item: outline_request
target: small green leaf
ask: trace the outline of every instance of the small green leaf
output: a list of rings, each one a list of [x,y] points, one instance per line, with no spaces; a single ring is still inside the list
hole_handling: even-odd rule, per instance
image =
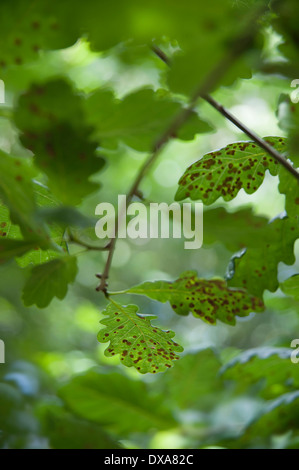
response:
[[[54,80],[39,86],[34,85],[20,98],[14,116],[16,124],[23,133],[21,137],[21,142],[35,154],[34,162],[49,177],[48,184],[49,188],[60,201],[67,205],[76,205],[87,195],[99,188],[99,185],[88,180],[92,175],[100,170],[104,164],[104,159],[97,155],[96,149],[99,144],[91,139],[92,130],[84,121],[83,99],[73,91],[70,85],[62,80]]]
[[[260,348],[250,349],[243,352],[224,365],[220,372],[222,375],[223,379],[234,380],[238,383],[238,388],[240,392],[244,392],[250,385],[261,381],[261,395],[266,398],[272,398],[276,396],[298,388],[299,384],[299,368],[291,362],[292,349],[287,348],[261,347]]]
[[[295,216],[299,216],[299,183],[293,175],[284,168],[281,168],[279,172],[279,189],[280,193],[285,194],[285,208],[287,213],[289,217]]]
[[[227,212],[225,208],[219,207],[204,211],[204,244],[219,243],[223,243],[228,250],[235,252],[243,248],[256,245],[256,238],[260,240],[267,236],[268,223],[268,219],[254,214],[251,208],[240,209],[234,212]]]
[[[35,213],[37,208],[35,200],[32,179],[35,173],[35,171],[28,159],[20,159],[12,157],[0,151],[0,172],[1,176],[0,183],[0,196],[4,203],[9,208],[11,222],[18,225],[22,232],[23,236],[36,241],[39,245],[45,248],[50,247],[50,238],[47,230],[45,226],[35,219]]]
[[[280,287],[281,289],[286,295],[294,297],[297,300],[299,300],[299,274],[295,274],[281,283],[280,282]]]
[[[69,21],[70,9],[70,4],[66,2],[59,4],[54,4],[49,0],[25,2],[21,0],[16,0],[12,2],[3,1],[0,5],[0,26],[2,34],[2,46],[0,52],[0,65],[4,68],[8,66],[20,66],[25,63],[35,60],[39,57],[40,50],[58,49],[68,47],[75,43],[78,38],[79,33],[78,22],[76,23],[74,13],[72,16],[72,21]]]
[[[196,318],[200,318],[210,324],[216,324],[217,319],[223,322],[231,325],[235,325],[237,316],[241,317],[249,315],[253,311],[259,312],[264,310],[263,302],[247,293],[242,289],[232,289],[228,288],[226,282],[221,279],[215,279],[207,280],[197,278],[196,271],[186,271],[181,274],[180,278],[173,282],[164,281],[146,282],[138,286],[128,289],[128,293],[143,295],[161,302],[169,302],[176,313],[180,315],[188,315],[190,311]]]
[[[134,381],[117,373],[102,374],[93,369],[84,374],[73,379],[66,385],[61,388],[59,394],[67,404],[68,408],[72,410],[78,415],[91,421],[105,425],[105,430],[110,430],[121,436],[125,434],[137,432],[144,432],[148,433],[156,429],[163,430],[174,427],[176,423],[170,411],[165,406],[161,397],[153,396],[149,393],[145,383],[138,381]]]
[[[266,170],[269,170],[270,174],[274,176],[278,174],[279,166],[277,161],[255,143],[250,141],[246,142],[238,142],[231,144],[217,151],[211,152],[205,155],[199,160],[191,165],[185,172],[179,181],[179,187],[174,198],[179,201],[189,197],[193,200],[202,200],[204,204],[209,205],[222,196],[225,201],[230,201],[238,194],[239,190],[243,188],[248,194],[254,193],[263,182]],[[284,152],[286,148],[285,139],[280,137],[268,137],[263,138],[279,152]]]
[[[282,219],[278,218],[268,225],[267,236],[263,236],[261,239],[256,238],[256,243],[243,252],[232,257],[228,270],[227,279],[228,277],[228,285],[232,287],[241,287],[246,288],[253,296],[262,297],[264,290],[267,289],[273,293],[278,287],[277,272],[278,263],[283,262],[289,265],[293,264],[295,260],[294,252],[293,248],[295,240],[299,237],[299,222],[294,218],[288,218],[286,217]]]
[[[292,429],[297,430],[297,425],[299,417],[299,391],[287,393],[267,403],[263,409],[256,417],[252,423],[248,427],[244,436],[245,440],[251,440],[258,436],[258,437],[265,436],[265,437],[272,436],[276,434],[282,434]]]
[[[110,345],[105,351],[105,355],[109,357],[117,354],[121,354],[121,360],[124,365],[129,367],[133,366],[141,373],[154,373],[166,370],[172,366],[174,361],[179,359],[178,352],[182,352],[183,348],[172,340],[175,334],[171,331],[165,331],[151,325],[151,320],[155,319],[155,316],[149,316],[138,314],[138,307],[134,305],[122,306],[112,301],[103,313],[109,317],[100,322],[107,327],[99,331],[98,340],[103,343],[110,341]]]
[[[33,267],[29,278],[24,286],[23,295],[23,299],[25,306],[30,306],[34,304],[40,308],[45,308],[51,301],[55,297],[62,299],[67,295],[68,284],[74,281],[77,274],[77,261],[75,257],[67,256],[54,259],[46,263]]]

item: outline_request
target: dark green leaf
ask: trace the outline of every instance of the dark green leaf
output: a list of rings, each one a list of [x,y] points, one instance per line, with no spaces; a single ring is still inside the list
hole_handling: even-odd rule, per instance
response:
[[[67,295],[68,284],[73,282],[77,274],[77,261],[75,257],[65,256],[50,261],[46,263],[33,267],[29,278],[24,286],[23,297],[24,305],[29,306],[35,304],[37,307],[42,308],[46,307],[51,301],[55,297],[62,299]]]
[[[258,348],[249,349],[240,354],[223,366],[221,373],[224,379],[228,379],[237,381],[239,390],[244,392],[249,385],[262,381],[261,388],[261,395],[267,398],[272,398],[276,396],[298,388],[299,384],[299,369],[291,360],[292,349],[285,348],[263,347]]]
[[[295,274],[297,275],[292,276],[281,283],[280,282],[280,287],[283,292],[287,295],[289,296],[293,296],[296,300],[299,300],[299,274]]]
[[[289,265],[293,264],[295,260],[293,249],[294,243],[299,236],[299,223],[296,219],[286,218],[280,219],[275,219],[268,227],[268,232],[266,237],[264,236],[261,240],[257,239],[255,246],[251,246],[240,254],[233,257],[228,268],[228,284],[232,287],[241,287],[246,288],[253,296],[262,297],[264,290],[267,289],[273,292],[278,288],[277,271],[278,262],[283,262]]]
[[[84,374],[73,379],[60,390],[60,395],[66,403],[70,409],[80,416],[91,421],[104,425],[106,430],[107,429],[120,435],[137,432],[144,432],[149,433],[153,430],[157,429],[162,430],[174,427],[176,423],[171,413],[165,406],[159,397],[154,397],[150,395],[145,384],[141,382],[131,380],[119,374],[102,374],[94,370],[91,370]]]
[[[281,168],[279,172],[279,191],[283,194],[285,194],[285,208],[287,213],[290,217],[299,215],[299,183],[293,175],[284,168]]]

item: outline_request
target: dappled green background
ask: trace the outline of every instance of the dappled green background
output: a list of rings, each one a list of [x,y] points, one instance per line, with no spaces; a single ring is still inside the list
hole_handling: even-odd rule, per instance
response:
[[[215,446],[233,448],[273,448],[298,447],[298,403],[299,365],[291,362],[291,341],[299,335],[298,284],[264,293],[265,311],[237,319],[235,327],[220,322],[212,326],[191,315],[184,317],[175,314],[169,305],[132,294],[121,294],[115,298],[121,304],[138,304],[140,312],[157,316],[152,324],[175,332],[175,339],[185,350],[172,369],[154,376],[121,366],[119,356],[107,358],[103,353],[107,346],[96,339],[107,301],[102,293],[96,292],[97,280],[94,274],[102,272],[107,253],[88,250],[69,242],[68,249],[78,260],[78,273],[62,301],[55,297],[47,307],[24,306],[22,292],[32,266],[44,252],[30,253],[17,261],[11,260],[0,266],[0,337],[5,343],[5,364],[0,364],[0,443],[3,448],[203,448]],[[51,188],[61,202],[76,206],[84,216],[94,217],[95,206],[101,202],[117,203],[117,194],[125,194],[160,133],[166,129],[179,108],[185,104],[190,87],[189,78],[198,70],[204,75],[223,54],[222,44],[230,30],[228,21],[222,32],[220,21],[227,2],[218,2],[208,41],[212,52],[199,56],[198,34],[190,35],[190,10],[183,19],[184,6],[177,2],[170,20],[166,21],[169,2],[142,9],[137,4],[120,2],[117,14],[109,2],[99,2],[100,28],[89,4],[76,6],[73,20],[55,36],[55,18],[34,10],[30,13],[33,24],[43,19],[50,24],[51,34],[40,35],[44,42],[39,53],[21,47],[17,57],[13,44],[20,37],[31,37],[22,21],[13,39],[11,4],[3,2],[3,22],[9,47],[1,46],[1,77],[6,84],[6,104],[0,106],[0,149],[7,154],[31,161],[30,147],[38,156],[35,178]],[[196,270],[200,278],[224,277],[232,255],[245,246],[258,246],[263,237],[256,223],[264,224],[284,211],[285,196],[278,191],[278,178],[266,172],[264,182],[254,194],[248,195],[243,190],[229,203],[220,198],[210,207],[205,208],[203,233],[204,245],[198,250],[184,250],[184,240],[118,240],[109,279],[109,291],[122,291],[145,281],[176,280],[183,271]],[[298,65],[276,72],[285,63],[278,45],[284,41],[273,28],[266,23],[260,36],[238,64],[238,69],[212,95],[259,135],[288,137],[290,128],[280,125],[277,108],[281,93],[290,94],[290,77]],[[248,138],[203,101],[199,101],[186,132],[169,142],[140,186],[146,202],[173,202],[179,179],[189,165],[211,151]],[[63,129],[55,144],[72,167],[72,154],[89,134],[91,124],[98,130],[91,136],[97,144],[90,144],[90,156],[98,155],[97,168],[92,156],[82,186],[53,170],[43,173],[43,139],[36,144],[30,133],[43,132],[44,120],[40,115],[26,113],[24,92],[34,93],[33,86],[53,88],[49,98],[38,98],[48,112],[64,117],[71,126]],[[179,57],[172,71],[148,48],[147,41],[163,29],[165,20],[166,36],[158,43],[168,54],[174,54],[180,43],[187,55]],[[170,112],[162,106],[155,126],[138,130],[143,115],[154,121],[152,90],[170,100]],[[296,262],[290,266],[279,262],[278,279],[280,283],[298,272],[298,240],[295,244]],[[89,117],[85,123],[75,100],[66,98],[72,87],[78,94]],[[95,238],[92,227],[76,228],[78,236]],[[90,34],[78,39],[80,13],[85,12],[80,22]],[[70,11],[59,6],[57,16],[61,19]],[[21,19],[25,2],[17,1],[18,14]],[[137,93],[134,104],[125,102],[130,93]],[[165,91],[168,85],[180,98],[175,99]],[[114,97],[121,100],[122,109],[115,109]],[[123,122],[133,128],[127,132],[120,129]],[[0,218],[7,217],[5,207],[0,206]],[[193,56],[191,73],[185,68]],[[197,11],[201,6],[190,1],[191,7]],[[249,2],[248,16],[255,2]],[[111,138],[109,128],[117,129]],[[296,3],[288,1],[290,11]],[[293,24],[287,23],[291,36]],[[290,46],[287,57],[295,52]],[[138,40],[126,42],[131,36]],[[180,71],[175,82],[175,70]]]

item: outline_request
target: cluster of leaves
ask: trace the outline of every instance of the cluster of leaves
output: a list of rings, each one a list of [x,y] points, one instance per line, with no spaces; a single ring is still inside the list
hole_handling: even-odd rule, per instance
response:
[[[287,441],[287,447],[297,446],[298,432],[295,424],[298,417],[298,399],[299,371],[290,361],[290,351],[286,348],[263,347],[236,353],[234,358],[224,363],[216,352],[211,349],[205,349],[185,355],[173,369],[163,376],[163,380],[146,384],[122,374],[115,370],[109,372],[97,367],[77,376],[58,389],[58,397],[48,395],[47,400],[40,403],[38,397],[38,389],[45,386],[45,380],[36,367],[26,363],[13,365],[0,380],[1,426],[5,430],[0,439],[1,445],[13,447],[22,446],[34,436],[36,440],[47,439],[51,448],[95,448],[114,449],[126,447],[124,439],[130,440],[135,433],[149,437],[155,433],[176,430],[177,435],[183,434],[189,446],[206,448],[211,445],[232,448],[258,447],[271,440],[271,436],[293,430]],[[240,397],[253,392],[256,402],[254,409],[241,420],[235,426],[233,407]],[[230,423],[225,422],[225,433],[212,423],[222,408],[220,403],[215,408],[215,397],[221,397],[226,405],[230,403],[232,407]],[[190,425],[183,412],[188,409],[201,414],[200,428]],[[206,424],[210,425],[208,433],[203,430]],[[19,424],[23,420],[21,434]]]
[[[62,300],[79,272],[76,245],[88,251],[106,249],[87,235],[94,228],[86,202],[105,187],[103,169],[118,164],[116,157],[124,147],[148,160],[171,139],[187,142],[214,129],[195,105],[195,98],[251,76],[253,68],[268,75],[280,73],[284,77],[294,77],[298,70],[297,0],[235,2],[220,0],[199,6],[194,0],[183,2],[109,2],[75,1],[58,4],[45,0],[39,2],[19,0],[0,4],[1,37],[0,60],[1,75],[14,99],[13,105],[3,110],[3,117],[17,136],[14,147],[0,150],[0,266],[16,261],[19,271],[27,277],[21,290],[24,306],[47,307],[55,297]],[[187,355],[178,361],[184,348],[173,340],[174,334],[150,323],[158,317],[137,312],[144,309],[132,304],[124,305],[111,299],[114,293],[104,291],[110,298],[98,337],[99,343],[109,343],[104,353],[108,357],[119,356],[122,365],[135,368],[140,374],[164,372],[176,364],[165,376],[161,391],[174,404],[172,409],[156,398],[145,383],[132,380],[125,375],[93,370],[73,379],[60,390],[59,403],[39,411],[52,446],[75,444],[83,438],[73,430],[80,428],[85,436],[93,435],[96,440],[85,445],[118,446],[121,437],[151,429],[165,430],[179,426],[174,410],[188,407],[201,410],[217,390],[225,390],[225,380],[237,381],[244,388],[258,385],[258,393],[265,400],[273,400],[252,423],[245,425],[240,434],[198,438],[197,442],[231,446],[247,446],[250,441],[256,444],[269,432],[283,432],[291,427],[298,399],[298,378],[286,350],[248,351],[221,367],[221,361],[209,350]],[[278,263],[295,264],[294,245],[299,236],[299,180],[255,142],[241,140],[204,154],[200,153],[180,178],[174,199],[200,201],[207,207],[221,199],[226,203],[232,200],[242,191],[250,195],[258,190],[269,175],[278,178],[278,190],[285,198],[285,213],[270,221],[245,208],[232,213],[225,208],[214,207],[205,212],[205,244],[220,242],[232,255],[225,277],[200,278],[196,271],[183,271],[175,281],[157,280],[130,287],[119,294],[127,296],[142,295],[155,301],[156,308],[167,301],[178,316],[191,315],[209,325],[224,324],[235,325],[241,317],[265,310],[264,292],[280,290],[297,301],[298,297],[298,273],[279,284]],[[136,65],[137,49],[144,63],[153,60],[155,51],[162,60],[158,67],[159,86],[134,89],[121,96],[110,86],[84,90],[69,75],[55,71],[36,72],[48,51],[63,50],[80,40],[99,55]],[[277,117],[284,136],[268,136],[263,139],[295,168],[299,167],[299,105],[284,93],[277,104]],[[18,389],[5,377],[0,389],[3,428],[12,426],[12,409],[21,409],[26,401]],[[263,37],[276,30],[283,39],[279,47],[280,61],[264,53]],[[73,235],[79,229],[85,229],[85,239]],[[24,75],[24,82],[16,84],[17,74]],[[3,435],[3,445],[10,445],[8,437]],[[273,369],[270,380],[264,372]],[[203,373],[205,377],[204,387],[200,382]]]

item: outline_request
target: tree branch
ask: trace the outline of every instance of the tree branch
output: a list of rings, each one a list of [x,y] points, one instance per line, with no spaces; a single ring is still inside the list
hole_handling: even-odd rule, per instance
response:
[[[225,108],[213,98],[208,94],[202,93],[200,89],[195,95],[196,98],[201,98],[207,102],[226,118],[231,122],[243,132],[258,145],[262,148],[282,165],[299,181],[299,174],[297,170],[293,167],[289,161],[269,144],[246,126],[234,116]],[[170,65],[170,61],[166,54],[156,46],[153,46],[152,49],[155,54],[168,65]],[[206,89],[205,85],[203,85],[203,89]]]

